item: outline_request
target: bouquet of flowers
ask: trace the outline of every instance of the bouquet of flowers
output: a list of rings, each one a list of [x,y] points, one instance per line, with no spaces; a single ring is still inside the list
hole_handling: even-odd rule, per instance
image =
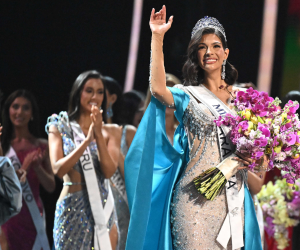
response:
[[[245,91],[238,91],[234,100],[234,108],[236,115],[229,114],[229,113],[215,121],[218,126],[229,126],[231,130],[230,138],[236,146],[236,150],[241,153],[247,153],[251,152],[251,158],[255,160],[249,167],[253,172],[258,167],[258,162],[262,162],[265,155],[268,157],[268,168],[263,170],[268,171],[276,167],[282,170],[283,174],[283,178],[286,178],[288,183],[294,183],[296,179],[300,178],[300,122],[296,111],[299,107],[298,102],[289,101],[282,110],[279,104],[282,102],[277,98],[269,97],[267,93],[254,90],[250,88]]]
[[[264,223],[266,232],[269,236],[274,238],[278,246],[276,247],[279,249],[285,249],[289,245],[287,228],[290,227],[295,226],[299,223],[300,217],[300,192],[291,189],[290,185],[289,185],[284,178],[283,180],[277,180],[273,186],[272,181],[265,185],[257,196],[261,205],[264,217]],[[298,181],[296,185],[300,185]]]

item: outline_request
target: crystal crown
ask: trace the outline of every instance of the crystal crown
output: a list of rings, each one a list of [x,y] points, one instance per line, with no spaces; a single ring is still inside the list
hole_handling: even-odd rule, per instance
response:
[[[225,39],[225,41],[227,41],[225,33],[225,29],[223,27],[216,18],[212,17],[205,16],[205,17],[200,19],[196,24],[192,31],[191,36],[192,37],[200,30],[204,29],[205,28],[213,28],[221,32]]]

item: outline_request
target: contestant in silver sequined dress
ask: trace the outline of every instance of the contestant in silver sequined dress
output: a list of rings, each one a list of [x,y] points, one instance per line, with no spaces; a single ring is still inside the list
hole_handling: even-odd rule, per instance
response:
[[[95,224],[80,159],[86,147],[89,147],[91,154],[98,182],[98,187],[93,188],[99,188],[102,203],[103,207],[107,202],[109,191],[109,182],[107,179],[111,177],[116,170],[120,147],[121,131],[116,125],[110,125],[101,127],[102,123],[102,117],[99,108],[105,99],[105,90],[101,78],[101,74],[96,71],[88,71],[81,74],[75,81],[70,97],[70,103],[69,112],[62,112],[58,115],[55,114],[48,118],[48,122],[46,126],[46,131],[49,135],[50,155],[52,166],[55,173],[59,177],[64,179],[64,187],[56,206],[53,234],[55,249],[60,250],[94,249],[94,228]],[[107,226],[113,250],[118,249],[118,237],[117,218],[114,208],[108,219]],[[76,147],[74,140],[73,130],[75,127],[86,135],[86,140]],[[112,137],[113,132],[116,136]]]
[[[193,96],[189,94],[190,96],[190,102],[184,114],[183,119],[185,127],[188,132],[189,150],[190,161],[176,185],[174,191],[173,199],[171,205],[171,216],[173,243],[175,249],[223,249],[221,245],[215,240],[223,224],[225,218],[228,212],[228,208],[226,200],[225,189],[212,201],[207,201],[204,197],[200,196],[192,183],[194,178],[206,170],[219,164],[221,160],[216,136],[211,136],[212,132],[216,132],[216,126],[214,122],[214,118],[209,110],[203,104],[199,104]],[[237,175],[238,186],[240,190],[243,179],[243,174],[239,171]],[[175,86],[185,90],[183,86]],[[230,242],[227,249],[231,249]]]
[[[216,118],[212,114],[209,109],[190,93],[185,86],[179,85],[174,86],[181,89],[190,97],[189,103],[183,114],[183,121],[186,133],[188,137],[189,159],[187,166],[183,166],[182,173],[174,188],[171,206],[171,226],[173,245],[174,250],[183,250],[206,249],[215,250],[232,249],[231,239],[225,249],[216,240],[228,212],[227,199],[224,190],[212,201],[206,199],[198,193],[193,183],[193,179],[208,169],[217,166],[221,160],[215,123],[213,122]],[[225,31],[221,24],[216,19],[207,17],[198,21],[192,32],[192,37],[188,49],[187,59],[183,67],[184,85],[189,86],[197,86],[201,84],[219,101],[229,106],[234,90],[232,86],[237,77],[237,71],[227,60],[229,53],[226,40]],[[150,21],[150,26],[152,33],[150,75],[150,89],[153,96],[166,106],[176,109],[171,91],[166,88],[163,49],[163,37],[172,24],[173,16],[166,22],[166,9],[164,5],[162,10],[156,13],[152,10]],[[236,173],[238,190],[244,181],[247,186],[247,170],[240,170]],[[258,177],[251,174],[251,178],[256,185],[261,185]],[[247,166],[249,162],[249,158],[245,161],[236,159]],[[244,208],[242,207],[241,215],[243,219]]]

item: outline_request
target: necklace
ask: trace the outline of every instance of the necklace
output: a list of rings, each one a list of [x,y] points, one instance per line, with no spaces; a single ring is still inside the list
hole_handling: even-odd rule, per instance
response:
[[[235,98],[232,94],[232,92],[228,90],[229,85],[226,85],[225,90],[228,91],[226,92],[230,94],[231,98],[232,98],[231,103],[233,103]],[[219,88],[220,89],[224,89],[224,85],[220,85]]]

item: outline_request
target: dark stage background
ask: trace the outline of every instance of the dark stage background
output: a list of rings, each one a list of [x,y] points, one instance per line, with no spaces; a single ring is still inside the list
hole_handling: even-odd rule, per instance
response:
[[[0,88],[7,96],[16,89],[24,88],[33,92],[37,99],[40,108],[42,137],[47,137],[44,128],[47,117],[62,110],[66,110],[70,89],[75,79],[81,72],[91,69],[97,69],[105,75],[111,76],[124,85],[132,18],[133,1],[128,0],[108,1],[82,1],[74,0],[55,2],[9,2],[0,4],[0,32],[1,36],[0,51]],[[203,0],[161,0],[144,1],[140,41],[136,75],[134,87],[138,90],[146,92],[148,86],[150,45],[151,33],[148,24],[151,8],[160,9],[163,3],[167,6],[167,16],[174,15],[173,25],[166,35],[164,43],[165,63],[166,71],[172,73],[181,78],[181,71],[191,31],[198,19],[206,15],[216,17],[225,27],[230,52],[229,61],[239,70],[239,82],[256,82],[258,69],[264,1],[253,1],[229,0],[225,1]],[[48,234],[52,236],[53,221],[55,204],[61,188],[60,181],[54,194],[50,195],[41,192],[46,207]],[[274,70],[281,71],[280,61]],[[282,29],[277,32],[277,38],[281,35]],[[280,17],[285,18],[283,11]]]

